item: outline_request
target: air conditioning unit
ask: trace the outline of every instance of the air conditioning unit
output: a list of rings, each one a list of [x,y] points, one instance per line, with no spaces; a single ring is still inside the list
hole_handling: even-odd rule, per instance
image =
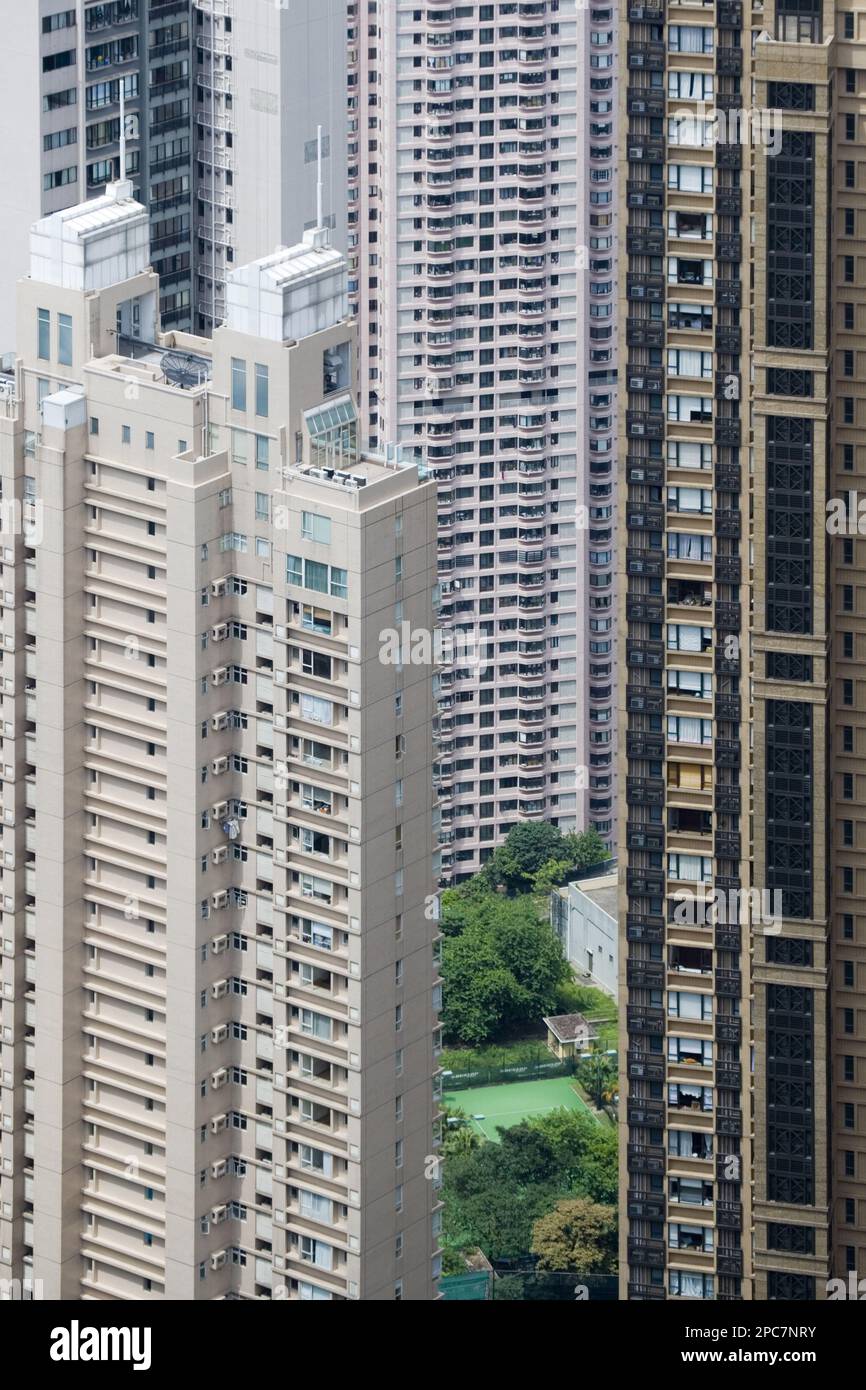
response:
[[[211,640],[217,643],[224,641],[228,636],[229,627],[227,623],[221,623],[214,626],[211,631]]]
[[[225,1176],[228,1170],[228,1163],[226,1159],[223,1159],[212,1162],[210,1171],[212,1179],[219,1179]]]
[[[228,770],[229,760],[227,756],[221,756],[213,760],[212,765],[212,771],[214,775],[222,775]]]
[[[215,687],[224,685],[228,682],[229,674],[228,667],[217,667],[212,673],[212,683]]]
[[[224,979],[214,982],[211,986],[211,998],[218,999],[225,997],[228,992],[228,979]]]
[[[212,1224],[216,1225],[220,1224],[226,1220],[228,1216],[228,1209],[226,1205],[218,1205],[211,1209],[209,1216]]]
[[[213,865],[219,865],[225,863],[228,858],[228,846],[221,846],[211,851],[211,857]]]
[[[220,910],[226,908],[228,904],[228,892],[225,890],[221,890],[212,894],[211,901],[213,909]]]
[[[228,812],[228,800],[223,800],[213,805],[211,809],[212,816],[217,820],[223,820]]]
[[[217,1134],[225,1130],[228,1124],[228,1115],[224,1113],[212,1117],[210,1124],[210,1129],[212,1134]]]
[[[220,1044],[227,1040],[228,1036],[228,1024],[222,1024],[215,1027],[211,1030],[211,1041],[215,1044]]]
[[[230,717],[229,712],[223,711],[212,716],[211,724],[214,732],[224,731],[228,728]]]
[[[229,1073],[226,1068],[220,1068],[211,1074],[211,1085],[212,1089],[219,1089],[228,1083]]]
[[[217,955],[223,953],[228,949],[229,939],[228,935],[218,935],[212,939],[211,946],[212,954]]]
[[[212,582],[211,587],[211,592],[214,597],[223,597],[227,592],[229,582],[228,578],[222,578]]]
[[[221,1269],[226,1265],[227,1257],[227,1253],[224,1249],[211,1253],[210,1260],[211,1269],[215,1271]]]

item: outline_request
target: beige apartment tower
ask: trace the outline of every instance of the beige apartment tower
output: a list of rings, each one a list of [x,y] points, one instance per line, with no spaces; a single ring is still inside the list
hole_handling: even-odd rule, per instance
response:
[[[866,185],[863,158],[866,87],[866,10],[817,0],[665,4],[652,0],[621,12],[627,71],[619,91],[624,142],[621,206],[628,247],[619,287],[629,363],[619,434],[624,443],[621,630],[621,774],[628,810],[622,817],[621,999],[627,1030],[621,1090],[622,1296],[630,1299],[814,1301],[866,1264],[866,1096],[864,803],[866,553],[857,504],[863,471]]]
[[[50,216],[33,228],[31,277],[18,285],[18,360],[0,389],[0,469],[3,504],[3,654],[0,1277],[40,1281],[46,1299],[435,1299],[439,1208],[436,1174],[437,930],[431,905],[431,671],[379,659],[383,629],[432,627],[436,571],[434,486],[362,449],[350,383],[353,346],[342,259],[321,232],[229,275],[227,321],[211,341],[161,333],[145,212],[122,182],[97,201]]]

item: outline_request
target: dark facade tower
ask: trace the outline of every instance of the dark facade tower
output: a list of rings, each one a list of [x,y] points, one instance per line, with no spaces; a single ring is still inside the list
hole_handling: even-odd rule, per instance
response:
[[[755,11],[721,0],[714,6],[628,5],[624,33],[622,223],[628,230],[620,293],[628,362],[622,415],[624,529],[620,558],[626,584],[621,603],[621,777],[627,804],[621,827],[623,1004],[628,1033],[622,1088],[623,1295],[630,1298],[815,1299],[863,1258],[863,1016],[856,999],[863,985],[862,826],[856,818],[863,718],[862,542],[849,503],[839,536],[828,533],[828,503],[857,487],[863,300],[860,140],[866,14],[782,0]]]

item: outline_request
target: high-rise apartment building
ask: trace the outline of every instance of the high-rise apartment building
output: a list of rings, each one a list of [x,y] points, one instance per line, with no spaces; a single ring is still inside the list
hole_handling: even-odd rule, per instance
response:
[[[209,333],[226,319],[226,285],[233,266],[248,262],[282,244],[292,244],[317,223],[318,127],[322,127],[322,224],[330,227],[334,246],[346,250],[347,198],[347,136],[345,102],[345,0],[292,0],[291,5],[272,0],[193,0],[195,64],[194,69],[196,276],[196,330]]]
[[[322,219],[338,248],[346,249],[345,0],[293,0],[291,7],[272,0],[78,0],[73,4],[44,0],[24,5],[5,0],[2,11],[4,43],[0,52],[0,129],[8,155],[0,212],[7,271],[0,301],[0,347],[10,350],[15,319],[14,281],[28,272],[29,227],[38,217],[103,194],[108,182],[127,174],[151,215],[151,247],[161,286],[163,327],[209,333],[226,319],[226,279],[233,269],[281,245],[296,243],[317,221],[318,128],[322,126]],[[120,171],[121,84],[125,103],[126,171]]]
[[[862,1007],[866,946],[862,857],[864,540],[858,526],[856,492],[862,475],[865,188],[862,158],[866,60],[866,12],[811,0],[770,0],[752,10],[735,0],[709,5],[631,3],[623,17],[620,110],[624,133],[621,210],[629,251],[619,295],[628,361],[619,430],[623,441],[622,638],[621,856],[626,868],[621,901],[622,1006],[628,1032],[621,1088],[622,1291],[629,1298],[814,1300],[827,1297],[827,1280],[864,1267],[866,1034]]]
[[[578,593],[589,610],[588,587],[578,567],[577,505],[586,499],[577,395],[586,390],[589,365],[582,343],[578,378],[578,318],[585,277],[577,266],[578,167],[586,159],[577,128],[590,113],[579,61],[577,4],[572,0],[479,4],[375,0],[349,5],[350,289],[359,324],[359,403],[377,444],[419,454],[439,486],[439,566],[442,622],[472,638],[457,650],[439,685],[437,780],[440,792],[443,877],[459,880],[476,872],[511,825],[522,819],[545,819],[571,830],[584,818],[577,759],[583,755],[589,678],[585,658],[590,613],[578,613]],[[610,780],[610,731],[600,727],[596,771]],[[613,618],[600,603],[591,610],[601,641],[612,641]],[[599,653],[593,683],[609,685],[613,655]],[[610,542],[609,517],[597,516],[598,550]],[[608,146],[596,167],[611,172]]]
[[[431,671],[381,660],[381,633],[402,621],[429,629],[435,580],[435,491],[416,472],[363,450],[350,385],[354,332],[346,298],[345,264],[324,233],[230,273],[226,322],[211,341],[159,330],[160,281],[150,266],[147,214],[127,182],[112,184],[103,198],[45,218],[33,229],[31,277],[18,286],[18,358],[0,390],[0,466],[3,506],[2,960],[0,982],[0,1274],[40,1280],[46,1299],[428,1299],[436,1296],[438,1213],[434,1085],[438,1000],[436,927],[431,914]]]
[[[577,767],[582,768],[577,789],[578,828],[593,826],[612,849],[617,841],[616,732],[617,645],[615,631],[617,578],[616,557],[617,365],[619,354],[617,273],[618,259],[617,159],[619,36],[616,4],[579,8],[576,17],[578,67],[577,148],[584,156],[577,159],[577,377],[576,406],[579,467],[577,492],[576,569],[578,684]]]
[[[0,234],[4,250],[4,274],[0,297],[0,343],[4,352],[14,347],[15,280],[29,272],[29,227],[40,217],[103,194],[110,180],[128,176],[151,215],[151,244],[155,268],[160,275],[162,323],[166,329],[191,326],[192,165],[190,0],[108,0],[104,3],[5,0],[2,6],[3,42],[0,46],[0,134],[6,152],[0,214]],[[121,171],[121,92],[125,101],[126,169]]]

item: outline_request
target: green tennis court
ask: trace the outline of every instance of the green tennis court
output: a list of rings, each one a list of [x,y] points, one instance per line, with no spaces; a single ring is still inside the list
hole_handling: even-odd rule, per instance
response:
[[[581,1110],[588,1114],[592,1113],[574,1089],[571,1077],[560,1077],[551,1079],[499,1085],[444,1093],[444,1098],[448,1105],[459,1108],[469,1117],[473,1127],[487,1139],[499,1142],[497,1127],[508,1128],[528,1118],[562,1108]]]

